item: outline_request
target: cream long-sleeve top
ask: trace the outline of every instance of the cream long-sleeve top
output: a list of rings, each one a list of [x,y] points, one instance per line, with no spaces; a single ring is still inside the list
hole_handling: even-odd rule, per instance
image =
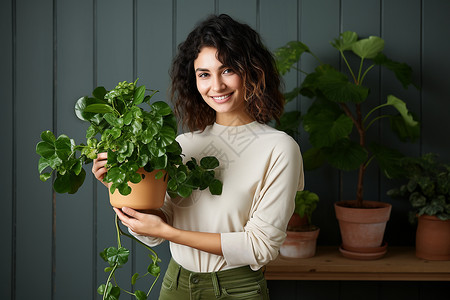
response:
[[[167,195],[164,205],[161,209],[167,217],[168,223],[176,228],[192,231],[220,233],[223,256],[215,255],[182,245],[170,242],[172,258],[185,268],[194,272],[213,272],[248,265],[255,271],[277,257],[279,249],[285,238],[287,224],[294,211],[296,190],[303,190],[304,182],[302,160],[298,143],[288,135],[267,125],[255,122],[240,126],[224,126],[216,123],[208,127],[202,132],[186,133],[177,137],[187,161],[194,156],[198,161],[205,156],[216,156],[220,163],[215,176],[223,182],[223,190],[220,196],[211,195],[208,189],[201,191],[194,191],[190,197],[172,199]],[[151,246],[159,245],[164,240],[135,234],[138,239]]]

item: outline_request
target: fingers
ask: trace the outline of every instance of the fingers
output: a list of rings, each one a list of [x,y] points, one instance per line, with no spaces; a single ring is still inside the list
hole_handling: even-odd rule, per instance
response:
[[[107,153],[98,153],[97,158],[93,160],[93,164],[92,171],[96,179],[103,183],[105,186],[109,187],[108,183],[103,182],[103,180],[107,172],[107,170],[105,167],[107,163]]]

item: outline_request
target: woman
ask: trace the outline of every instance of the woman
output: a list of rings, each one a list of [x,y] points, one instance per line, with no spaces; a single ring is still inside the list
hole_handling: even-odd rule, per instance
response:
[[[172,81],[171,94],[175,104],[175,111],[189,132],[176,137],[186,158],[198,158],[214,154],[219,160],[220,166],[216,174],[223,183],[223,194],[215,197],[207,191],[194,191],[190,197],[173,199],[166,197],[164,206],[153,214],[140,213],[129,208],[114,209],[122,222],[138,238],[152,247],[169,239],[172,258],[163,281],[160,299],[223,299],[238,297],[242,299],[269,299],[266,283],[261,268],[276,257],[279,249],[284,240],[286,227],[294,209],[295,192],[303,188],[303,171],[300,151],[298,145],[291,137],[264,124],[274,119],[278,120],[283,110],[284,100],[280,91],[280,79],[272,56],[262,43],[258,34],[247,25],[239,23],[226,15],[210,17],[198,25],[181,45],[172,65],[171,75]],[[101,181],[105,174],[106,154],[100,154],[94,162],[93,174]]]

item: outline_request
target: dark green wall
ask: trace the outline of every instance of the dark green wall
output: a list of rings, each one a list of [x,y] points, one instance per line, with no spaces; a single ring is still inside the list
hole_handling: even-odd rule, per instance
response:
[[[438,152],[444,160],[450,161],[450,142],[448,137],[450,104],[450,79],[448,75],[450,46],[450,1],[442,0],[221,0],[0,0],[0,7],[0,94],[1,98],[0,125],[2,129],[0,187],[3,192],[0,225],[3,232],[0,256],[3,260],[0,272],[0,299],[97,299],[96,288],[105,278],[104,265],[97,253],[114,242],[113,212],[109,206],[106,190],[91,176],[89,166],[86,182],[76,196],[54,194],[49,183],[40,182],[37,169],[38,158],[34,150],[41,131],[49,129],[67,134],[78,142],[83,140],[85,126],[74,116],[73,107],[77,98],[88,93],[99,84],[111,89],[118,81],[140,79],[140,83],[160,90],[159,99],[167,99],[168,69],[176,47],[198,20],[211,13],[226,13],[253,26],[261,33],[270,49],[275,49],[288,41],[298,39],[306,43],[322,58],[337,66],[341,63],[328,42],[346,30],[357,31],[361,36],[380,35],[386,40],[385,51],[390,58],[408,63],[413,68],[416,80],[423,88],[403,90],[388,72],[377,71],[371,76],[373,101],[383,102],[386,95],[394,90],[422,120],[422,137],[417,144],[400,144],[381,126],[375,129],[374,138],[397,144],[406,154],[417,155],[428,152]],[[269,283],[273,299],[435,299],[448,289],[449,284],[430,282],[313,282],[277,281]],[[332,203],[341,199],[353,197],[355,175],[324,168],[306,174],[306,187],[319,193],[321,201],[314,218],[321,229],[319,245],[338,245],[340,237]],[[394,184],[386,180],[373,168],[368,173],[365,198],[393,203],[393,212],[387,228],[386,239],[390,245],[414,245],[414,228],[407,223],[408,204],[386,198],[386,190]],[[147,256],[139,246],[126,242],[136,252],[124,273],[143,272]],[[163,258],[163,270],[170,256],[166,243],[156,248]],[[306,110],[309,99],[299,99],[286,108]],[[303,78],[292,73],[285,78],[288,89]],[[309,146],[302,131],[297,139],[303,150]],[[300,66],[307,70],[314,67],[312,60],[305,59]]]

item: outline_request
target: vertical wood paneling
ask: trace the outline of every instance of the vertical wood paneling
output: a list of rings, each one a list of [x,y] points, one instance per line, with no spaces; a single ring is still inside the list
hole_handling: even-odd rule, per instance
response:
[[[53,27],[53,6],[51,0],[39,1],[21,0],[16,2],[17,43],[16,56],[16,97],[15,101],[16,151],[17,162],[14,174],[16,182],[17,228],[16,234],[17,246],[16,279],[16,289],[15,293],[17,299],[51,299],[52,251],[52,194],[51,185],[40,182],[37,169],[38,156],[35,152],[35,146],[39,138],[41,131],[52,128],[53,54],[53,41],[52,37]]]
[[[421,39],[420,26],[421,14],[420,16],[421,0],[412,1],[404,0],[399,1],[383,1],[382,10],[382,37],[385,41],[385,54],[391,59],[409,64],[413,69],[415,81],[419,85],[420,65],[420,45]],[[390,180],[383,176],[380,177],[380,199],[384,201],[392,204],[391,218],[387,225],[385,238],[388,243],[396,242],[399,245],[409,245],[414,244],[415,238],[415,227],[411,226],[408,221],[408,210],[411,208],[409,202],[402,199],[391,199],[387,196],[385,191],[394,186],[397,182]],[[393,94],[407,103],[408,108],[418,116],[420,113],[420,91],[412,86],[407,89],[403,88],[392,72],[382,69],[381,74],[381,101],[385,103],[387,95]],[[385,120],[380,123],[380,142],[386,145],[389,145],[408,155],[420,156],[420,143],[403,143],[391,132],[389,122]],[[402,22],[397,21],[401,18]]]
[[[218,13],[220,14],[222,13],[227,14],[239,21],[244,22],[249,25],[255,29],[257,28],[257,0],[248,0],[244,1],[238,0],[218,0]]]
[[[56,21],[57,25],[57,36],[56,51],[57,66],[56,70],[57,130],[59,134],[63,133],[74,139],[77,144],[85,143],[85,134],[88,123],[80,121],[75,115],[74,110],[75,102],[79,97],[90,94],[92,90],[93,71],[93,9],[92,0],[81,0],[76,2],[68,0],[59,0],[56,5],[57,9]],[[55,292],[54,299],[92,299],[96,286],[92,286],[95,275],[91,271],[96,257],[92,257],[93,241],[93,224],[92,197],[93,193],[91,165],[86,165],[85,170],[87,174],[85,182],[76,194],[72,195],[62,194],[56,194],[56,265]],[[72,262],[68,265],[68,260]]]
[[[193,0],[187,1],[177,0],[175,9],[176,23],[174,42],[177,45],[185,40],[190,31],[194,28],[196,24],[200,22],[209,15],[215,13],[215,1],[207,0]]]
[[[448,57],[450,46],[450,41],[447,36],[450,36],[450,20],[447,13],[450,12],[450,2],[442,0],[428,0],[422,1],[423,5],[422,52],[422,64],[423,68],[422,75],[422,137],[423,153],[434,152],[439,154],[442,159],[450,162],[449,139],[446,135],[446,130],[442,130],[444,126],[448,128],[448,124],[443,125],[443,120],[448,120],[448,113],[450,110],[450,76],[447,75],[450,68],[450,61]]]
[[[13,230],[13,202],[10,200],[13,199],[13,140],[13,58],[13,10],[11,1],[2,1],[0,4],[0,28],[2,28],[2,33],[4,42],[0,43],[0,96],[2,108],[0,111],[0,127],[2,130],[2,145],[0,148],[0,155],[3,159],[2,166],[3,170],[0,173],[0,189],[3,193],[2,209],[4,213],[0,221],[0,226],[4,234],[3,239],[6,246],[0,247],[0,257],[6,258],[0,272],[0,297],[7,299],[11,298],[12,272],[14,264],[13,245],[15,236]]]
[[[339,35],[340,8],[338,2],[333,0],[321,0],[319,1],[302,1],[298,11],[299,19],[299,39],[303,42],[323,61],[337,67],[339,66],[339,55],[334,51],[329,42]],[[316,211],[313,216],[313,223],[321,228],[318,240],[318,244],[339,244],[340,240],[338,226],[336,219],[333,205],[339,198],[339,181],[338,172],[328,166],[325,166],[319,169],[305,173],[305,188],[317,193],[320,198],[320,202]],[[311,55],[304,54],[300,64],[300,69],[310,72],[319,64]],[[303,132],[300,136],[300,144],[303,152],[311,147],[308,141],[308,137],[307,133]],[[311,103],[311,99],[304,97],[300,97],[300,110],[305,114]],[[300,80],[305,79],[302,75]]]
[[[7,0],[0,3],[0,26],[4,43],[0,43],[0,92],[2,104],[0,123],[3,140],[0,154],[4,159],[0,180],[1,188],[4,192],[2,227],[6,244],[0,251],[1,257],[8,257],[0,272],[0,299],[97,299],[96,287],[105,281],[104,263],[98,256],[98,252],[116,243],[113,213],[108,202],[107,190],[93,179],[88,166],[86,182],[76,195],[53,195],[49,182],[43,184],[38,177],[35,146],[43,129],[57,129],[58,133],[66,133],[78,143],[84,140],[85,125],[74,116],[73,107],[77,98],[91,92],[94,85],[103,85],[110,90],[118,81],[140,79],[139,83],[161,91],[155,99],[168,101],[169,69],[175,46],[181,42],[197,23],[212,13],[226,13],[258,30],[269,48],[273,50],[291,40],[299,39],[304,42],[323,60],[336,66],[340,65],[339,55],[328,43],[341,32],[347,30],[357,31],[361,36],[380,35],[386,40],[385,53],[392,59],[405,62],[413,67],[415,79],[423,85],[420,91],[410,88],[404,91],[388,71],[376,71],[368,79],[372,88],[370,101],[385,102],[386,95],[393,92],[408,103],[408,107],[422,117],[422,136],[418,144],[402,144],[389,132],[385,123],[376,128],[371,138],[397,147],[407,154],[414,155],[435,151],[447,162],[450,158],[450,143],[444,132],[448,126],[446,113],[450,110],[450,81],[446,71],[450,66],[446,55],[450,50],[450,41],[445,38],[450,32],[450,21],[447,16],[450,4],[443,0],[372,0],[368,1],[346,0],[287,0],[281,1],[259,0],[240,1],[236,0],[127,0],[77,0]],[[269,283],[272,299],[360,299],[362,294],[367,299],[433,299],[445,295],[448,283],[381,282],[273,281]],[[321,228],[318,244],[335,245],[340,243],[339,229],[334,214],[333,202],[354,196],[355,175],[342,172],[343,186],[339,180],[339,172],[327,167],[311,172],[306,172],[306,188],[318,192],[321,200],[312,220]],[[384,179],[372,165],[366,180],[365,196],[377,200],[390,201],[394,206],[385,237],[391,245],[413,245],[414,229],[405,222],[409,204],[387,198],[386,190],[397,183]],[[147,254],[140,246],[135,246],[133,259],[117,278],[124,287],[130,289],[129,279],[133,271],[143,273],[148,263]],[[170,257],[168,243],[155,247],[163,261],[161,265],[164,272]],[[312,100],[300,97],[286,108],[307,111]],[[306,54],[298,67],[310,72],[316,65],[314,59]],[[293,74],[286,77],[287,90],[304,77]],[[303,151],[310,147],[306,133],[301,131],[298,140]],[[156,298],[161,284],[161,278],[151,296]],[[52,232],[52,213],[56,221],[55,232]],[[131,243],[125,238],[125,247],[131,248]],[[56,208],[53,212],[52,204],[54,199]],[[122,299],[133,299],[123,294]]]
[[[96,48],[98,85],[102,85],[108,90],[113,89],[119,81],[133,81],[133,55],[134,51],[133,32],[133,5],[132,1],[126,1],[116,0],[112,1],[106,0],[97,0],[97,33]],[[96,181],[97,189],[97,248],[99,253],[108,247],[112,246],[117,247],[117,242],[116,231],[114,221],[114,212],[109,203],[108,190],[100,183]],[[132,265],[129,263],[117,273],[117,279],[121,286],[127,290],[131,290]],[[106,282],[107,274],[103,272],[104,268],[108,265],[102,259],[98,259],[97,268],[97,285],[101,284]],[[131,243],[129,239],[124,238],[122,245],[128,249],[131,249]]]
[[[145,0],[137,2],[137,76],[140,84],[145,84],[147,88],[160,90],[151,101],[164,101],[171,104],[168,94],[169,80],[169,70],[172,58],[173,5],[171,1],[163,0]],[[165,273],[168,264],[170,260],[170,252],[167,241],[162,244],[154,248],[162,262],[159,264],[161,268],[161,276],[155,285],[149,298],[152,299],[157,299],[161,288],[162,278]],[[135,271],[144,275],[150,262],[149,251],[137,243],[135,249]],[[151,275],[138,281],[136,285],[137,289],[147,291],[154,279]]]

